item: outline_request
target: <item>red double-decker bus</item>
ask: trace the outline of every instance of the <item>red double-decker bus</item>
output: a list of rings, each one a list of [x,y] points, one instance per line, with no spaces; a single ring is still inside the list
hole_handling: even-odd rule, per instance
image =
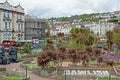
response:
[[[16,40],[3,40],[2,43],[2,48],[6,50],[9,50],[16,42]]]

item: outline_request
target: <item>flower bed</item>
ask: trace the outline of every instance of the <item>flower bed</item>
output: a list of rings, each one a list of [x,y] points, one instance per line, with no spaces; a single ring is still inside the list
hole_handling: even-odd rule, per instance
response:
[[[0,75],[0,78],[3,78],[3,75]]]
[[[104,54],[103,57],[105,59],[120,59],[120,56],[114,54],[106,53],[108,54]]]

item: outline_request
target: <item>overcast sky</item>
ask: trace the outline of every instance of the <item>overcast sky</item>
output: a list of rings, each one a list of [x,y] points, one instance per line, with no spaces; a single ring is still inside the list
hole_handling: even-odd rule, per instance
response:
[[[120,0],[7,0],[11,5],[18,5],[20,3],[23,8],[25,9],[25,13],[30,13],[41,18],[59,17],[64,16],[78,15],[86,13],[90,13],[103,12],[109,12],[117,10],[120,10]],[[0,0],[0,2],[2,2],[7,1],[5,0]]]

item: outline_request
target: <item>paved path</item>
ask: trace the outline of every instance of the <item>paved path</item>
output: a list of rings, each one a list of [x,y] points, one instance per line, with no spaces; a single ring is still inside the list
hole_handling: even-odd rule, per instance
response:
[[[18,73],[20,74],[24,74],[25,76],[26,71],[22,68],[20,66],[20,62],[18,63],[13,63],[6,65],[0,65],[0,69],[1,68],[5,67],[7,71],[7,72],[11,73],[15,71],[15,70],[20,72]],[[30,71],[28,71],[28,75],[30,76],[30,80],[55,80],[53,79],[44,78],[34,74]]]

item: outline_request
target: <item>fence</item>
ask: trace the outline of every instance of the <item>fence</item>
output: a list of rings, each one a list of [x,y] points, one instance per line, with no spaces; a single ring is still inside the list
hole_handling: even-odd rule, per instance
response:
[[[78,69],[74,70],[66,70],[56,69],[52,68],[54,69],[35,69],[32,71],[33,73],[42,77],[48,77],[52,79],[53,80],[102,80],[102,78],[107,78],[104,80],[117,80],[117,78],[115,79],[113,79],[113,77],[111,73],[112,72],[110,72],[106,70],[76,70]]]
[[[76,69],[78,68],[59,68],[55,69],[55,68],[46,69],[36,68],[31,70],[30,67],[25,67],[27,66],[22,67],[18,66],[21,64],[17,63],[10,63],[12,64],[4,65],[0,65],[1,68],[3,68],[3,67],[7,69],[5,69],[6,71],[6,75],[10,76],[12,75],[23,76],[25,80],[29,80],[30,77],[30,80],[102,80],[102,77],[108,78],[104,80],[120,80],[120,79],[113,79],[113,74],[111,72],[113,71],[110,71],[110,67],[107,71],[107,69],[96,69],[80,68]],[[16,80],[20,80],[22,79],[18,79]],[[98,78],[99,77],[101,78]]]

